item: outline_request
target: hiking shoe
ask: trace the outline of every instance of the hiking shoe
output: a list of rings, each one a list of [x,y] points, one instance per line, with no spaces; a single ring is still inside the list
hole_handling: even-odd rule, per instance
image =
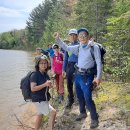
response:
[[[87,117],[87,114],[85,113],[80,113],[76,119],[76,121],[78,121],[82,120],[82,119]]]
[[[99,121],[97,120],[91,120],[91,123],[90,128],[93,129],[99,126]]]

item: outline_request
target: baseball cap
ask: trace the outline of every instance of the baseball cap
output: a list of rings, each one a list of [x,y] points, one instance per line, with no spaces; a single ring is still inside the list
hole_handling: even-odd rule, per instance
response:
[[[85,33],[89,34],[89,32],[87,28],[81,28],[77,31],[78,35],[80,32],[87,32]]]
[[[71,34],[76,34],[77,36],[78,32],[77,34],[77,29],[70,29],[68,34],[70,35]]]

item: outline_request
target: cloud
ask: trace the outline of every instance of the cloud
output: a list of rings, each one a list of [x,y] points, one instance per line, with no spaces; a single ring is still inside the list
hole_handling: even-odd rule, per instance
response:
[[[1,6],[0,9],[0,16],[9,17],[22,17],[24,15],[19,11],[14,9],[6,8]]]
[[[25,28],[26,24],[26,19],[27,21],[30,13],[31,13],[32,9],[33,9],[38,6],[38,5],[44,1],[45,0],[0,0],[0,32],[11,31],[9,30],[17,29],[21,29]]]
[[[0,0],[0,5],[4,5],[2,6],[9,8],[17,9],[22,10],[20,9],[25,10],[26,10],[26,9],[31,11],[31,10],[37,6],[45,0]]]

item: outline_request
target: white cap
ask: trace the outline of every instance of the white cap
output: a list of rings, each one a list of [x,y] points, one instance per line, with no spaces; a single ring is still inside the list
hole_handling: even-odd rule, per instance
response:
[[[77,36],[78,33],[76,29],[70,29],[69,31],[69,35],[72,34],[76,34]]]

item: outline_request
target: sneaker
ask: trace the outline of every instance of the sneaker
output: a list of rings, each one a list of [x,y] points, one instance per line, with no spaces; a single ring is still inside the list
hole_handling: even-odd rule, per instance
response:
[[[93,129],[99,126],[99,121],[97,120],[91,120],[91,123],[90,128]]]
[[[82,119],[87,117],[87,114],[85,113],[80,113],[76,119],[76,121],[78,121],[82,120]]]

